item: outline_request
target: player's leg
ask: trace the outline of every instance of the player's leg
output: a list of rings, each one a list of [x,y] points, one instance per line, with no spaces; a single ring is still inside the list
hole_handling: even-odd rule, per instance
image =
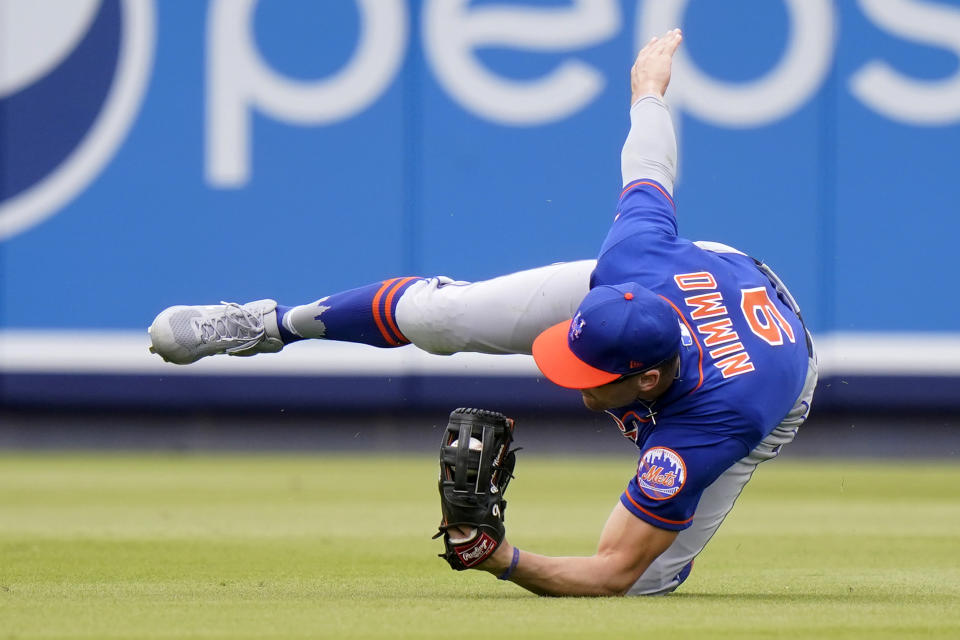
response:
[[[551,265],[474,283],[460,282],[445,278],[397,278],[327,296],[313,303],[287,308],[267,299],[244,305],[231,304],[171,307],[160,314],[150,328],[152,350],[171,362],[186,364],[214,354],[248,355],[278,351],[290,342],[310,338],[356,342],[381,347],[395,347],[411,343],[431,353],[447,354],[462,351],[493,353],[530,353],[533,340],[542,329],[570,317],[589,288],[589,277],[595,261],[583,261]]]
[[[759,464],[776,456],[782,446],[792,441],[808,413],[817,379],[816,361],[812,358],[809,363],[805,385],[794,407],[783,421],[749,454],[733,465],[705,490],[697,507],[691,526],[680,533],[668,549],[655,560],[629,591],[627,595],[660,595],[672,592],[688,577],[695,557],[701,552],[720,526]]]
[[[572,316],[589,289],[589,279],[595,265],[594,259],[546,266],[473,283],[457,282],[442,278],[434,278],[413,284],[396,306],[396,314],[398,325],[406,337],[419,348],[435,354],[450,354],[464,351],[497,354],[531,354],[534,339],[545,329]]]

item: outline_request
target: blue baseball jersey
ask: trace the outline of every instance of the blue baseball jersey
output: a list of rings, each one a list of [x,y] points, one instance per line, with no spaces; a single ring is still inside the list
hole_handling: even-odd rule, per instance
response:
[[[773,284],[750,257],[725,247],[723,251],[708,250],[678,235],[674,204],[668,192],[653,180],[636,180],[621,193],[617,216],[604,242],[590,283],[591,287],[636,282],[664,298],[676,312],[682,338],[679,375],[665,394],[652,403],[639,402],[610,412],[622,430],[642,451],[637,470],[621,497],[622,504],[636,516],[662,529],[680,530],[689,526],[703,490],[738,460],[744,457],[787,416],[803,388],[809,357],[805,330],[798,315],[779,297]]]

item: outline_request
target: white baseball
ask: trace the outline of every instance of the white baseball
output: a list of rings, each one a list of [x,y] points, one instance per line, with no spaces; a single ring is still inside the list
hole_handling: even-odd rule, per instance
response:
[[[449,542],[454,545],[462,544],[471,541],[476,537],[477,529],[470,527],[452,527],[446,532],[449,537]]]
[[[478,438],[471,437],[469,443],[469,449],[473,451],[480,451],[482,448],[482,443]],[[450,444],[450,446],[455,447],[459,447],[459,440],[457,439]]]

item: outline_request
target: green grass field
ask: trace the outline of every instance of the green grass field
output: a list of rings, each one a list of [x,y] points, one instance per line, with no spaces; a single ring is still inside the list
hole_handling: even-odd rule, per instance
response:
[[[690,580],[667,598],[587,599],[541,599],[483,573],[454,573],[437,557],[441,543],[429,540],[438,520],[435,459],[426,457],[171,455],[46,454],[0,454],[0,638],[444,638],[586,638],[601,637],[744,638],[960,638],[960,464],[919,461],[800,463],[783,459],[762,465],[726,523],[699,559]],[[545,458],[522,454],[507,513],[508,535],[519,547],[554,554],[591,554],[601,526],[632,471],[631,458]]]

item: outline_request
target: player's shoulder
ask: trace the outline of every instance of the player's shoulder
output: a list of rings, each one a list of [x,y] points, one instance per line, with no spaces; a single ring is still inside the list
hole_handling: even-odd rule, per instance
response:
[[[689,241],[695,246],[705,251],[715,254],[733,254],[747,257],[747,254],[733,247],[722,243],[711,241],[704,241]]]
[[[676,272],[674,280],[680,288],[679,294],[688,291],[688,287],[681,284],[682,279],[690,278],[694,280],[693,288],[707,288],[721,289],[732,286],[737,286],[743,282],[762,282],[761,274],[757,269],[757,261],[748,254],[732,246],[715,241],[689,240],[679,236],[674,243],[674,254],[677,258],[670,263]],[[698,284],[700,275],[710,281],[702,287]]]

